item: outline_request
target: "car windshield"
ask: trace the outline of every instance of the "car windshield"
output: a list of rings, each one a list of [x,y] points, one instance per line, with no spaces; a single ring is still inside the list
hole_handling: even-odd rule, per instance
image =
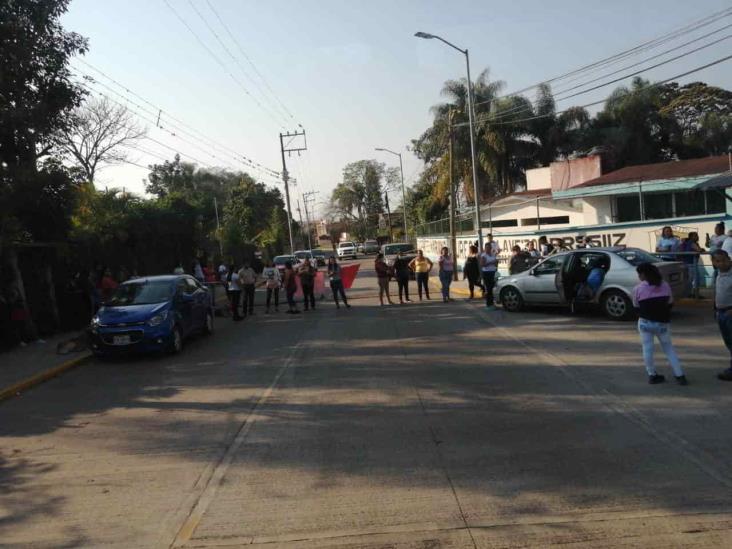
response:
[[[656,263],[661,261],[660,259],[640,249],[629,248],[627,249],[616,252],[616,254],[624,259],[634,266],[637,266],[644,263]]]
[[[384,255],[392,255],[396,254],[400,252],[408,252],[413,251],[413,245],[405,243],[403,244],[395,244],[384,246]]]
[[[304,251],[302,252],[296,252],[295,255],[298,259],[305,259],[310,257],[311,256],[310,252],[306,252]]]
[[[106,304],[110,306],[123,306],[153,304],[167,301],[172,297],[173,291],[173,286],[169,280],[162,281],[147,281],[126,283],[119,286],[115,291],[111,298]]]
[[[339,246],[340,248],[349,247],[354,247],[354,244],[351,242],[342,242],[344,243],[340,243]]]

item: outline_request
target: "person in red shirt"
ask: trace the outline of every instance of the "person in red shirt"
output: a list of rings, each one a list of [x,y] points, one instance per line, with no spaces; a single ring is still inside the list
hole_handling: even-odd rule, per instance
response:
[[[118,284],[112,276],[111,269],[107,268],[104,271],[103,275],[99,282],[98,286],[101,296],[103,303],[109,300],[112,296],[115,290],[118,286]]]

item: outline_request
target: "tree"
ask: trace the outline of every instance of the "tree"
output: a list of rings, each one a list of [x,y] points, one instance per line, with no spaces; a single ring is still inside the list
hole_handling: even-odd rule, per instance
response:
[[[343,181],[337,185],[331,196],[331,208],[332,212],[351,222],[351,229],[358,239],[363,239],[376,236],[378,229],[378,222],[379,216],[384,210],[382,183],[385,177],[386,169],[384,164],[373,160],[362,160],[345,165],[343,172]]]
[[[90,99],[83,105],[75,110],[71,116],[69,124],[58,133],[56,140],[60,153],[66,156],[80,168],[86,180],[93,184],[98,166],[105,164],[115,164],[125,162],[129,155],[125,149],[145,137],[146,131],[135,122],[133,116],[127,108],[113,103],[105,97],[101,99]]]

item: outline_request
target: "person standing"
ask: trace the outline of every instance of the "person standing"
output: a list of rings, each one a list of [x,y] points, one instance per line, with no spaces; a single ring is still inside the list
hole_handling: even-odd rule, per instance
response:
[[[100,280],[98,287],[100,294],[102,302],[103,303],[111,299],[112,296],[118,285],[117,281],[113,278],[112,273],[110,268],[104,268],[103,275]]]
[[[306,258],[298,271],[299,276],[303,293],[304,305],[304,310],[307,311],[311,308],[315,309],[314,287],[317,270],[311,263],[309,258]]]
[[[293,268],[292,262],[288,261],[285,264],[283,285],[285,289],[286,296],[288,304],[288,314],[299,314],[300,312],[297,308],[294,296],[297,290],[296,276],[297,276]]]
[[[715,225],[714,230],[714,235],[710,238],[708,243],[710,255],[715,251],[724,249],[723,246],[728,237],[725,233],[725,225],[723,221]],[[713,267],[712,287],[716,286],[716,280],[718,273],[717,269]]]
[[[441,254],[438,260],[438,266],[439,278],[441,283],[441,287],[443,302],[448,302],[450,299],[450,286],[452,282],[454,273],[454,261],[449,252],[448,247],[442,247]]]
[[[463,280],[467,279],[470,293],[470,299],[474,299],[474,290],[476,286],[482,288],[478,251],[478,247],[472,244],[469,248],[469,253],[463,267]]]
[[[428,286],[429,274],[433,267],[433,262],[424,256],[423,250],[417,250],[417,256],[410,262],[409,266],[415,273],[418,289],[419,300],[422,301],[423,288],[427,300],[431,299],[429,295],[429,284]]]
[[[239,321],[244,318],[239,314],[239,307],[241,296],[241,287],[239,283],[239,275],[234,265],[230,265],[227,271],[227,293],[231,307],[234,321]]]
[[[643,360],[650,384],[657,384],[665,381],[665,377],[657,373],[653,360],[654,346],[654,338],[657,338],[670,364],[676,379],[679,385],[687,385],[688,383],[672,344],[670,328],[670,316],[673,299],[671,288],[663,279],[661,273],[653,263],[643,263],[636,268],[640,282],[634,289],[633,302],[639,317],[638,328],[642,345]]]
[[[526,252],[527,252],[530,257],[530,258],[535,259],[533,260],[537,259],[542,256],[541,255],[537,249],[533,240],[530,240],[528,243]]]
[[[238,272],[240,285],[242,290],[242,303],[243,316],[246,317],[248,313],[250,316],[254,315],[253,307],[254,308],[255,289],[257,276],[249,261],[245,261],[242,268]]]
[[[274,295],[274,308],[275,312],[279,312],[279,291],[282,283],[279,269],[270,261],[268,261],[263,271],[262,275],[265,282],[266,292],[266,305],[265,314],[269,314],[273,295]]]
[[[393,303],[390,296],[389,289],[390,270],[385,261],[383,253],[378,253],[375,262],[374,267],[377,275],[379,290],[379,297],[381,306],[384,306],[384,295],[387,298],[388,304],[392,305]]]
[[[487,244],[490,244],[491,250],[493,254],[493,255],[498,256],[501,252],[502,251],[500,247],[496,241],[494,241],[492,233],[488,233],[487,236]]]
[[[546,236],[541,236],[538,241],[539,247],[539,257],[546,257],[550,255],[554,252],[554,247],[548,240]]]
[[[341,273],[341,267],[334,256],[330,256],[328,260],[327,272],[328,274],[330,285],[334,300],[337,308],[340,309],[339,300],[339,294],[342,299],[346,308],[352,307],[348,303],[343,284]]]
[[[732,381],[732,261],[729,254],[723,250],[717,250],[711,253],[713,266],[718,272],[715,288],[715,314],[719,329],[724,343],[731,355],[730,366],[717,375],[718,379],[725,381]]]
[[[493,291],[497,269],[498,260],[497,255],[493,252],[493,248],[490,242],[486,242],[484,246],[484,251],[480,256],[480,261],[481,275],[483,280],[484,296],[486,300],[486,306],[488,310],[495,310]]]
[[[688,270],[687,285],[687,292],[690,297],[698,297],[699,283],[700,274],[699,271],[699,261],[700,253],[705,250],[699,246],[699,236],[697,232],[690,232],[687,237],[681,244],[680,251],[688,252],[681,256],[681,260],[686,264]]]
[[[676,252],[679,248],[680,242],[679,238],[673,234],[673,229],[669,226],[665,226],[662,230],[661,236],[658,241],[655,252],[662,253]],[[676,261],[677,257],[672,254],[667,255],[660,255],[661,259],[668,261]]]
[[[520,246],[514,245],[512,249],[512,253],[509,264],[509,275],[517,274],[526,270],[529,268],[529,257],[528,253],[521,250]]]
[[[410,263],[404,256],[403,252],[399,252],[394,262],[394,271],[398,286],[399,298],[400,304],[411,302],[409,295],[409,284],[411,273],[409,265]]]

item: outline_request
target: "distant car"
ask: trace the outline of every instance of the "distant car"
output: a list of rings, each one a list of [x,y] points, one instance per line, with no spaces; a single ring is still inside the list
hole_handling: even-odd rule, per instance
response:
[[[344,259],[348,257],[353,259],[357,259],[357,247],[352,241],[348,241],[338,243],[337,254],[339,259]]]
[[[577,272],[587,272],[588,265],[599,264],[607,266],[606,273],[600,287],[586,302],[593,305],[598,305],[607,317],[617,320],[629,319],[635,317],[632,302],[633,289],[639,282],[635,267],[642,263],[654,263],[671,287],[675,297],[680,297],[684,294],[686,272],[685,265],[680,262],[664,261],[640,249],[615,247],[613,248],[591,248],[557,253],[546,258],[528,270],[518,274],[499,278],[496,285],[495,294],[505,310],[511,312],[520,311],[525,305],[570,305],[565,296],[565,278]]]
[[[358,253],[364,253],[364,243],[362,242],[358,242],[360,243],[354,243],[356,244],[356,248]]]
[[[335,254],[330,250],[326,251],[318,249],[314,249],[316,250],[312,250],[312,255],[316,260],[318,266],[325,266],[329,257]]]
[[[380,250],[383,255],[386,262],[389,267],[393,266],[398,254],[401,252],[406,260],[411,262],[417,255],[413,245],[408,243],[392,243],[383,245]],[[410,278],[414,279],[415,277],[414,273],[410,271]]]
[[[303,261],[306,259],[310,259],[311,263],[317,266],[321,266],[325,265],[325,256],[321,253],[316,253],[320,250],[302,250],[293,252],[295,256],[299,261]]]
[[[273,260],[273,264],[281,271],[285,270],[285,265],[288,261],[292,264],[293,268],[297,268],[302,262],[294,255],[282,255],[280,256],[276,256]]]
[[[103,305],[92,319],[89,331],[90,347],[95,355],[103,356],[133,352],[168,351],[174,353],[182,351],[184,339],[196,332],[213,333],[213,311],[211,295],[208,289],[194,278],[187,275],[165,275],[133,279],[118,286],[110,300]]]
[[[380,246],[376,240],[366,240],[363,244],[363,254],[375,254],[380,252]]]

